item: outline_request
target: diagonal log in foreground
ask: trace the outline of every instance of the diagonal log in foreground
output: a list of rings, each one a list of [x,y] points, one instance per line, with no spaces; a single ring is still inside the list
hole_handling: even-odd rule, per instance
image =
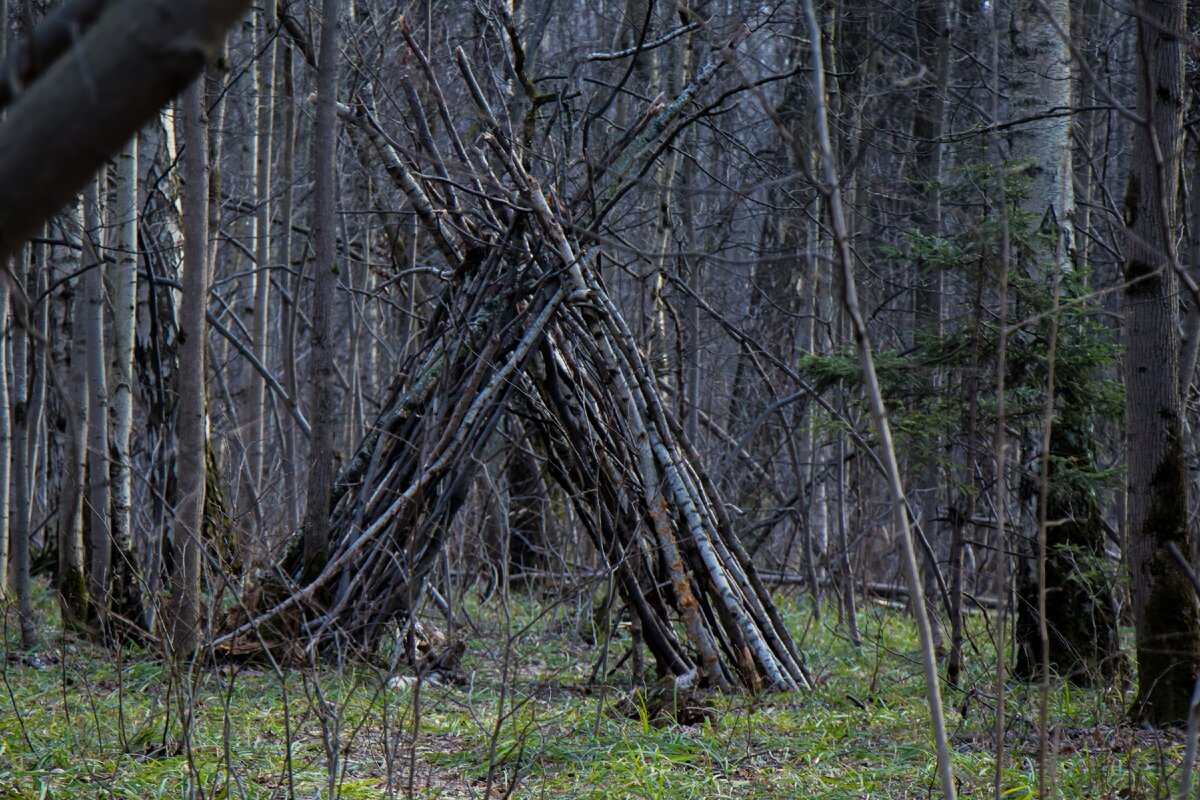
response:
[[[147,121],[190,83],[215,56],[229,29],[247,12],[249,0],[194,0],[184,3],[165,3],[160,0],[71,0],[49,16],[0,67],[0,110],[7,112],[0,128],[0,266],[50,216],[64,206]]]
[[[248,633],[254,623],[286,610],[304,612],[304,630],[323,644],[369,646],[405,618],[443,547],[450,521],[463,503],[472,477],[472,464],[502,415],[516,412],[596,548],[603,553],[662,673],[675,676],[676,685],[792,689],[810,685],[803,663],[752,563],[740,545],[714,487],[700,469],[597,269],[597,249],[582,250],[564,231],[575,229],[569,205],[547,195],[507,143],[460,52],[459,64],[488,131],[471,156],[449,127],[456,180],[451,182],[415,92],[406,92],[428,166],[418,175],[414,154],[403,152],[364,108],[341,107],[340,113],[361,145],[369,147],[421,218],[451,271],[418,353],[405,365],[378,420],[340,478],[330,523],[331,552],[318,578],[228,636]],[[665,106],[610,170],[610,188],[628,172],[728,54],[722,47],[678,100]],[[418,47],[409,42],[437,99],[443,94]],[[281,569],[291,580],[302,574],[296,547]]]

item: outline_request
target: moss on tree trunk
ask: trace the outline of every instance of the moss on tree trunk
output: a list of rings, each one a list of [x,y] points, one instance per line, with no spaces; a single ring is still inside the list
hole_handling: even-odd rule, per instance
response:
[[[1134,706],[1135,717],[1161,724],[1182,722],[1186,719],[1194,683],[1200,671],[1200,615],[1192,588],[1166,548],[1172,541],[1183,552],[1188,552],[1186,469],[1181,447],[1172,447],[1151,478],[1151,506],[1142,530],[1134,532],[1143,542],[1143,555],[1135,592],[1141,591],[1144,597],[1136,618],[1139,691]]]

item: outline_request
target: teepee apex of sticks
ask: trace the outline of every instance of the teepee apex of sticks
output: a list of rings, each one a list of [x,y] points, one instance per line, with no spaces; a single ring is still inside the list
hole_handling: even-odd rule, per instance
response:
[[[369,148],[399,191],[403,193],[446,263],[447,284],[426,327],[424,345],[406,362],[382,412],[339,478],[330,523],[330,553],[321,574],[223,638],[247,634],[258,623],[285,611],[302,612],[304,632],[319,642],[368,647],[410,611],[444,545],[448,523],[463,504],[477,454],[503,417],[515,414],[550,475],[571,499],[576,519],[604,558],[662,673],[674,676],[676,684],[796,690],[811,685],[803,661],[749,557],[739,544],[716,489],[701,470],[597,267],[599,246],[581,247],[570,232],[588,229],[623,194],[622,182],[644,165],[663,135],[729,55],[736,42],[717,49],[677,98],[662,104],[613,159],[593,202],[565,202],[533,176],[495,117],[461,49],[455,58],[485,130],[469,149],[453,127],[439,80],[415,41],[405,37],[422,72],[455,161],[451,170],[434,141],[418,93],[404,82],[418,147],[409,152],[386,132],[365,103],[340,105],[339,113],[360,145]],[[298,581],[301,565],[284,560],[281,573]]]

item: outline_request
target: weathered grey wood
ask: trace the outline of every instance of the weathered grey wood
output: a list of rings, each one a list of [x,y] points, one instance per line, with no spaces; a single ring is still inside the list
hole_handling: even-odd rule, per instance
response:
[[[168,4],[157,0],[124,0],[114,4],[86,32],[69,58],[60,58],[15,101],[0,128],[0,262],[4,261],[41,223],[62,206],[152,115],[189,83],[216,52],[228,30],[250,6],[248,0],[198,0]]]

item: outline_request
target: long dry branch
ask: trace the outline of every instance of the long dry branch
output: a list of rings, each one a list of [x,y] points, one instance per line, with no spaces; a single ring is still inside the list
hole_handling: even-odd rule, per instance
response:
[[[156,0],[123,0],[109,6],[72,47],[70,57],[60,57],[15,99],[0,127],[0,264],[51,215],[61,208],[134,133],[195,78],[215,54],[229,29],[247,10],[250,0],[196,0],[166,3]]]

